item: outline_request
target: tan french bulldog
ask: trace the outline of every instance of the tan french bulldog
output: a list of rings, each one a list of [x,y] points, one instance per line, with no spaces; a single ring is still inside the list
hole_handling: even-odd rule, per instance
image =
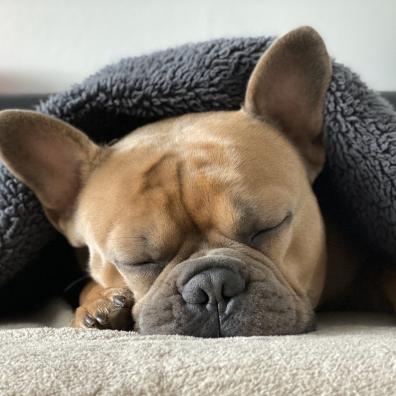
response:
[[[0,146],[1,158],[14,175],[33,190],[41,202],[49,220],[76,247],[86,247],[89,253],[88,268],[93,280],[81,294],[81,305],[76,312],[74,326],[119,329],[134,329],[143,334],[181,334],[205,337],[296,334],[314,330],[314,310],[327,304],[345,302],[370,309],[392,310],[396,301],[394,270],[384,268],[374,274],[360,266],[368,257],[363,248],[354,244],[330,223],[326,227],[311,185],[323,167],[325,156],[322,130],[325,96],[331,77],[331,63],[322,39],[312,28],[303,27],[289,33],[276,41],[259,61],[250,78],[242,108],[237,111],[190,114],[161,121],[139,128],[112,146],[98,146],[82,133],[64,122],[32,111],[11,110],[0,112]]]

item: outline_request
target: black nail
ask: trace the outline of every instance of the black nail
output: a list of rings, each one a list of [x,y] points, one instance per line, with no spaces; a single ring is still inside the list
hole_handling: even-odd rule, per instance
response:
[[[120,295],[117,295],[113,297],[113,301],[114,305],[115,305],[119,307],[125,307],[126,305],[126,299],[125,297]]]
[[[93,327],[95,323],[95,319],[92,316],[88,315],[86,317],[85,315],[84,321],[84,325],[87,327]]]
[[[106,324],[107,322],[107,315],[103,313],[99,313],[95,315],[95,318],[98,323],[102,325]]]

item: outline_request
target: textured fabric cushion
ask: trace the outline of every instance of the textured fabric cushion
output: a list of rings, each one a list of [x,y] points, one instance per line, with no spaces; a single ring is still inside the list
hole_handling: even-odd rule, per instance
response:
[[[5,395],[209,395],[333,395],[393,395],[396,387],[396,355],[395,318],[390,316],[348,312],[320,314],[318,332],[303,335],[212,339],[202,339],[180,336],[139,336],[134,333],[112,331],[41,328],[29,328],[13,330],[0,330],[0,354],[2,361],[0,368],[0,394]]]
[[[198,111],[237,109],[242,103],[247,80],[259,57],[268,47],[272,38],[256,38],[226,39],[191,45],[187,45],[141,57],[125,59],[105,68],[70,90],[53,96],[39,106],[39,110],[67,121],[80,128],[99,142],[104,142],[123,135],[135,127],[160,118]],[[334,73],[327,97],[326,114],[328,163],[319,183],[319,194],[323,190],[327,202],[336,207],[342,218],[374,246],[396,256],[396,113],[386,101],[370,90],[346,67],[334,62]],[[28,263],[55,233],[46,220],[34,196],[2,167],[0,171],[0,285]]]

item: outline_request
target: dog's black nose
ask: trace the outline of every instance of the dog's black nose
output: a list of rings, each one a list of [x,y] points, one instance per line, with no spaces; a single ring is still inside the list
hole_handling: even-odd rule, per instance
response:
[[[239,274],[232,270],[224,268],[215,268],[217,267],[207,269],[191,277],[184,285],[181,291],[181,295],[186,303],[195,304],[216,304],[216,305],[222,302],[227,302],[232,298],[243,292],[245,288],[245,281]]]

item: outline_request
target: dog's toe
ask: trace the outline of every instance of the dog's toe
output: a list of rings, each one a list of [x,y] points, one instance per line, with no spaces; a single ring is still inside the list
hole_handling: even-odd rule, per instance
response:
[[[132,293],[127,289],[110,288],[105,290],[99,298],[86,305],[77,308],[73,325],[74,327],[121,330],[132,330],[133,326],[133,321],[131,311],[134,302]]]
[[[89,314],[88,314],[86,315],[85,315],[83,320],[84,326],[88,327],[91,328],[89,327],[94,327],[95,323],[95,319]]]

